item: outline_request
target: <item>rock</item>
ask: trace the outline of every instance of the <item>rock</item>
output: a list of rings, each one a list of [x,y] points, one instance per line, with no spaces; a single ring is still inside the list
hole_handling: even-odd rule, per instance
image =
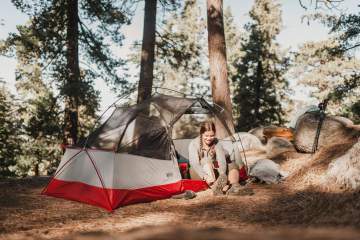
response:
[[[290,141],[294,140],[293,139],[293,130],[289,128],[284,127],[270,126],[269,126],[264,128],[263,132],[265,136],[268,140],[272,138],[273,137],[281,137],[286,139]]]
[[[240,133],[236,133],[232,136],[236,139],[238,148],[241,151],[245,151],[257,149],[258,150],[264,150],[264,146],[259,139],[255,135],[245,132],[238,132]]]
[[[272,138],[273,137],[282,137],[287,139],[291,141],[292,139],[293,141],[293,131],[291,128],[275,126],[271,125],[270,126],[262,127],[258,127],[251,130],[248,132],[254,135],[264,144],[266,144],[268,140]]]
[[[348,141],[360,135],[360,131],[356,130],[355,125],[351,125],[352,122],[346,118],[330,116],[326,116],[323,122],[319,137],[318,145],[318,149],[322,147],[331,145],[335,143]],[[294,139],[295,148],[299,151],[311,154],[315,138],[319,120],[319,113],[313,112],[310,113],[306,113],[300,116],[296,124]]]
[[[280,137],[272,137],[268,142],[266,146],[266,153],[268,158],[272,159],[277,157],[285,153],[290,152],[296,152],[296,150],[294,146],[288,139]]]
[[[278,183],[284,178],[288,175],[287,174],[281,171],[280,168],[279,164],[276,163],[268,159],[263,159],[257,161],[254,166],[251,167],[250,172],[250,176],[255,177],[259,180],[268,184],[277,183]]]
[[[265,127],[259,127],[252,129],[247,133],[249,133],[257,137],[261,142],[261,143],[266,144],[267,140],[263,132],[264,128]]]
[[[356,144],[343,155],[331,163],[325,177],[325,183],[330,184],[334,183],[342,188],[349,190],[350,189],[356,189],[360,187],[360,140]]]

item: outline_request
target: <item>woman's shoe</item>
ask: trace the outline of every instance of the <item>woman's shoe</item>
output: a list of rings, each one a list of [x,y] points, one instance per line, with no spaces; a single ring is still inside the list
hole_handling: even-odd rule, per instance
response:
[[[221,174],[214,183],[211,187],[212,191],[213,191],[213,195],[217,196],[225,194],[223,193],[223,189],[227,184],[227,176],[225,174]]]
[[[239,184],[232,184],[232,185],[228,191],[227,190],[226,195],[233,196],[249,196],[254,195],[254,193],[253,189],[248,187],[249,186],[242,186]]]

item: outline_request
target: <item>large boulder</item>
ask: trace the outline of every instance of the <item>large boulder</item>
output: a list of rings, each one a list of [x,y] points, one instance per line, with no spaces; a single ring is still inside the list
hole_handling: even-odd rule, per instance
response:
[[[335,143],[339,143],[351,140],[355,137],[359,136],[359,132],[349,119],[343,118],[342,117],[326,116],[323,122],[320,133],[319,138],[318,144],[318,148],[331,145]],[[309,112],[300,116],[297,121],[295,131],[294,140],[294,144],[297,150],[301,152],[310,153],[312,152],[312,150],[315,138],[319,120],[319,112]]]
[[[296,150],[294,146],[288,139],[281,137],[272,137],[268,142],[266,146],[266,153],[268,158],[271,159],[276,158],[285,153],[294,152],[296,152]]]
[[[334,183],[342,188],[349,190],[352,189],[358,189],[360,186],[360,138],[359,141],[350,149],[342,156],[338,158],[329,165],[329,168],[325,176],[325,184],[330,184]]]
[[[235,133],[233,136],[236,140],[237,146],[240,151],[245,151],[257,149],[255,150],[263,150],[265,149],[263,144],[261,142],[255,135],[245,132],[237,132],[239,133]]]
[[[264,128],[265,127],[257,127],[252,129],[247,133],[249,133],[257,137],[261,142],[261,143],[266,144],[267,140],[266,137],[263,132]]]
[[[293,131],[291,128],[276,126],[268,126],[264,128],[263,132],[265,136],[268,140],[272,138],[273,137],[279,137],[284,138],[290,141],[294,140],[293,139]]]
[[[290,141],[294,140],[293,139],[293,130],[290,128],[278,126],[269,125],[269,126],[262,127],[258,127],[250,130],[249,133],[253,134],[254,135],[264,144],[266,144],[268,140],[272,138],[273,137],[282,137],[287,139]]]
[[[237,132],[239,133],[235,133],[232,137],[236,140],[235,144],[236,148],[240,151],[240,155],[241,161],[250,167],[251,165],[255,164],[257,160],[262,159],[267,156],[266,155],[266,148],[256,136],[252,134],[245,132]],[[233,138],[229,137],[222,141],[222,144],[225,150],[230,153],[232,152],[233,144],[231,140]],[[236,159],[236,156],[233,157]]]
[[[275,183],[279,183],[281,180],[287,176],[287,173],[281,171],[280,169],[280,165],[268,159],[262,159],[260,160],[259,160],[251,167],[250,172],[250,176],[254,177],[262,182],[269,184]]]

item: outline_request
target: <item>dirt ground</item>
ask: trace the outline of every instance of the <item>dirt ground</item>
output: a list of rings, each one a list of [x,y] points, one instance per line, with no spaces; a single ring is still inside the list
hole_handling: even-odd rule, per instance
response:
[[[50,178],[44,177],[0,180],[0,239],[50,239],[79,240],[98,239],[102,240],[127,239],[250,239],[360,239],[360,191],[349,192],[328,190],[304,183],[304,178],[311,179],[308,171],[298,171],[310,167],[314,174],[324,168],[324,161],[328,163],[330,157],[322,152],[314,157],[307,155],[296,155],[296,158],[287,158],[282,164],[283,168],[294,171],[288,181],[277,185],[252,184],[256,195],[231,197],[227,196],[214,197],[209,190],[198,193],[197,197],[191,200],[177,199],[170,199],[122,207],[111,213],[95,207],[75,202],[39,195]]]

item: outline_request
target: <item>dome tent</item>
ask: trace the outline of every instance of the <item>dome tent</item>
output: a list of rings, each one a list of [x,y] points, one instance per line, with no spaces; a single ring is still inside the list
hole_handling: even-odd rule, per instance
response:
[[[204,181],[182,179],[178,165],[176,148],[171,136],[172,127],[181,116],[188,113],[211,113],[215,119],[225,123],[222,111],[210,104],[202,98],[194,98],[178,97],[157,93],[142,103],[129,106],[115,106],[114,110],[108,119],[90,134],[85,142],[80,146],[68,146],[57,170],[47,187],[43,190],[43,194],[82,202],[105,208],[110,211],[124,205],[168,198],[173,195],[181,193],[187,190],[200,191],[208,187]],[[235,153],[234,157],[239,158]]]

